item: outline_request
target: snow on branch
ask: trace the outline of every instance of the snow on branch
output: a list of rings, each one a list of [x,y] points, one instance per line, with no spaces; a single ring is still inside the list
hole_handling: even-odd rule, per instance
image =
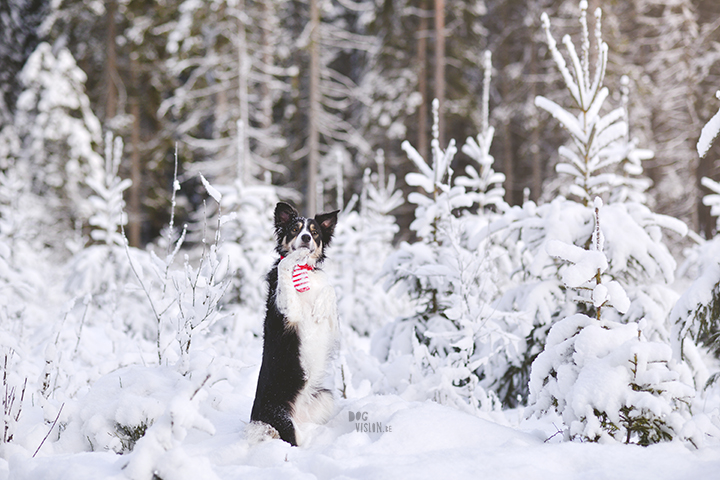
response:
[[[703,128],[697,144],[697,150],[700,157],[702,158],[706,155],[714,140],[720,132],[720,111],[718,111]],[[720,100],[720,90],[716,92],[716,97]]]
[[[485,51],[483,57],[484,79],[482,101],[482,118],[481,131],[476,138],[468,137],[461,150],[476,162],[477,166],[468,163],[465,168],[465,176],[457,176],[455,184],[466,188],[468,193],[481,208],[492,205],[503,209],[505,189],[501,186],[507,177],[502,173],[493,170],[494,157],[490,153],[490,149],[494,136],[495,129],[489,125],[489,95],[492,67],[490,51]]]
[[[570,186],[570,193],[579,197],[585,205],[595,197],[629,183],[613,173],[601,170],[609,169],[626,160],[629,154],[636,151],[628,138],[628,126],[625,104],[604,115],[600,113],[609,95],[609,89],[603,85],[606,70],[608,46],[602,41],[601,28],[601,9],[596,10],[595,36],[597,43],[597,53],[594,69],[594,78],[591,84],[590,66],[589,35],[586,14],[587,2],[580,1],[581,42],[580,56],[569,35],[564,36],[563,41],[570,59],[569,66],[559,51],[550,31],[550,23],[546,14],[542,18],[550,51],[571,95],[575,108],[580,111],[576,114],[547,98],[540,96],[535,97],[535,105],[551,114],[572,135],[573,147],[561,147],[560,156],[571,163],[558,163],[556,171],[573,176],[575,185]],[[641,168],[634,168],[634,172],[642,173]],[[636,155],[633,159],[633,164],[640,159]],[[640,157],[647,158],[644,152]]]

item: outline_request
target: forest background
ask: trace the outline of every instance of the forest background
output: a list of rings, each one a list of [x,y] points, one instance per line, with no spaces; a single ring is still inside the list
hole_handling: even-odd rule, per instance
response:
[[[313,433],[323,447],[360,440],[372,451],[393,438],[357,437],[343,420],[350,409],[368,404],[384,420],[428,421],[427,441],[449,416],[468,414],[520,429],[540,429],[519,439],[539,443],[550,439],[647,445],[674,440],[674,452],[699,451],[714,461],[720,433],[720,237],[715,236],[720,212],[719,143],[720,6],[714,1],[353,1],[63,1],[19,0],[0,4],[0,351],[2,355],[0,477],[34,478],[33,469],[55,471],[53,462],[99,462],[120,478],[168,477],[185,472],[180,456],[199,469],[253,464],[257,458],[241,435],[252,401],[261,355],[266,273],[274,261],[272,226],[274,204],[287,199],[307,214],[338,209],[341,213],[326,268],[337,294],[342,338],[332,380],[340,413]],[[212,454],[215,441],[236,452]],[[310,467],[324,468],[310,450]]]
[[[0,90],[0,127],[13,123],[17,99],[24,87],[19,72],[40,41],[48,42],[55,52],[66,47],[86,76],[84,91],[101,126],[126,140],[120,176],[134,180],[126,194],[130,243],[136,247],[152,242],[168,219],[174,149],[178,145],[182,188],[179,215],[185,219],[200,208],[198,171],[212,182],[240,174],[247,182],[267,182],[284,188],[284,196],[305,206],[309,212],[337,207],[361,189],[364,168],[374,165],[378,149],[384,152],[386,168],[396,174],[402,190],[410,191],[403,178],[413,167],[399,145],[408,139],[426,159],[431,137],[431,100],[440,99],[440,143],[475,135],[481,128],[482,57],[485,50],[493,52],[493,82],[490,93],[490,120],[496,130],[492,150],[496,170],[505,174],[505,200],[511,205],[551,197],[558,145],[563,143],[564,131],[533,103],[536,95],[557,98],[564,88],[548,54],[539,19],[542,11],[557,19],[558,35],[574,32],[576,6],[574,1],[293,1],[70,1],[16,0],[0,5]],[[708,239],[716,226],[701,198],[707,192],[700,184],[701,177],[717,178],[717,149],[700,161],[694,149],[701,128],[714,111],[712,97],[718,85],[718,50],[720,6],[712,0],[603,2],[592,0],[588,9],[604,8],[604,39],[610,45],[607,83],[619,106],[622,75],[629,77],[629,134],[656,154],[642,165],[653,184],[648,192],[653,210],[679,218]],[[413,209],[407,204],[394,211],[402,227],[400,238],[408,238]],[[456,160],[459,172],[468,158],[461,152]],[[338,161],[342,162],[343,175],[336,175]],[[345,181],[338,196],[338,177]]]

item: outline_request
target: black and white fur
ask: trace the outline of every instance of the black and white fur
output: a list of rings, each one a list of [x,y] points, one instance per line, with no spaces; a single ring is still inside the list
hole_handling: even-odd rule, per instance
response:
[[[333,287],[328,283],[325,273],[319,268],[325,258],[325,250],[330,244],[336,223],[338,211],[317,215],[313,218],[304,218],[289,204],[281,202],[276,205],[274,218],[277,243],[276,250],[280,257],[267,275],[269,287],[264,331],[263,354],[251,419],[246,432],[251,443],[270,438],[280,438],[294,446],[300,443],[298,425],[305,423],[325,423],[332,413],[333,400],[331,391],[324,387],[327,365],[338,339],[337,303]],[[308,272],[309,290],[299,293],[292,284],[293,266],[306,264],[314,268]]]

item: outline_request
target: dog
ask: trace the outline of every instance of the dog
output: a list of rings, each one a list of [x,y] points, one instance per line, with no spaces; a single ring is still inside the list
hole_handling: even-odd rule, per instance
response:
[[[324,385],[328,363],[338,344],[338,318],[335,292],[321,268],[337,222],[338,211],[317,215],[313,218],[303,218],[294,207],[279,201],[274,212],[275,235],[277,240],[276,251],[280,257],[267,275],[268,289],[263,345],[263,355],[251,417],[246,433],[251,444],[270,438],[279,438],[295,446],[301,443],[297,425],[305,423],[326,423],[333,411],[333,395]]]

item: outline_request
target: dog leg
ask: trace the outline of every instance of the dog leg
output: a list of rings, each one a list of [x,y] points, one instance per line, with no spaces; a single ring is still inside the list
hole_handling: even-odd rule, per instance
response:
[[[332,414],[334,406],[334,400],[331,391],[325,388],[318,388],[308,387],[299,395],[293,408],[292,418],[298,424],[308,423],[323,424],[327,422]]]
[[[313,306],[312,316],[315,320],[316,323],[327,323],[330,327],[332,332],[336,332],[338,319],[336,294],[334,288],[327,284],[322,290]]]
[[[286,257],[281,260],[278,265],[278,283],[276,299],[276,304],[279,310],[290,322],[294,323],[299,320],[300,316],[296,317],[291,313],[302,312],[303,306],[298,294],[294,286],[292,277],[294,265],[305,263],[308,256],[309,250],[305,249],[301,249],[292,252]]]

